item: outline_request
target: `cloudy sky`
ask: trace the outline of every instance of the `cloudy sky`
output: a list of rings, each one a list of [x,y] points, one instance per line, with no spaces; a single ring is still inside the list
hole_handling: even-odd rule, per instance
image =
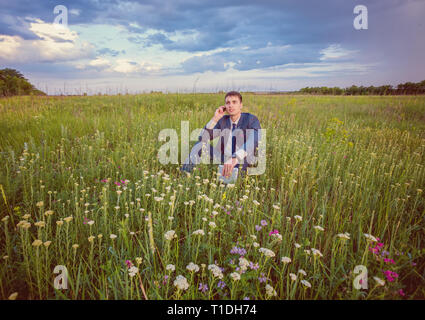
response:
[[[166,0],[127,1],[117,0],[32,1],[28,0],[0,0],[0,68],[8,67],[18,69],[37,87],[51,94],[57,94],[65,90],[67,94],[106,92],[140,92],[152,90],[177,91],[181,92],[229,90],[293,90],[308,86],[333,86],[397,84],[408,81],[420,81],[425,79],[425,0],[261,0],[256,1],[244,0]],[[353,23],[357,15],[352,11],[360,3],[368,8],[368,30],[355,30]],[[62,12],[53,13],[56,5],[64,5],[67,10],[67,27],[53,23]]]

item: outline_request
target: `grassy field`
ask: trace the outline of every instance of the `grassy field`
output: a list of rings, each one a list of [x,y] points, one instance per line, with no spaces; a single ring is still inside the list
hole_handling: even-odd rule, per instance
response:
[[[190,121],[190,130],[203,127],[224,100],[224,94],[149,94],[137,95],[78,97],[17,97],[0,100],[1,159],[0,176],[0,299],[39,299],[425,299],[425,100],[423,96],[378,97],[290,96],[244,95],[244,111],[254,113],[267,131],[267,172],[260,176],[250,176],[234,185],[225,186],[217,182],[215,166],[201,165],[190,177],[180,174],[178,165],[161,165],[157,159],[158,150],[163,143],[158,140],[158,133],[165,128],[175,128],[180,135],[181,121]],[[68,273],[68,289],[54,289],[55,278],[64,274],[53,270],[59,265],[65,266]],[[358,265],[366,266],[367,289],[355,289]]]

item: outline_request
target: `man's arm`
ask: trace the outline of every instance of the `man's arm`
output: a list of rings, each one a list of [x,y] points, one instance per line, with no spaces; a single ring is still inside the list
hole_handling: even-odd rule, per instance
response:
[[[201,132],[200,136],[199,137],[199,141],[205,140],[204,141],[216,139],[215,138],[220,135],[220,131],[216,130],[221,128],[221,126],[219,122],[222,117],[223,117],[225,112],[223,106],[220,106],[216,111],[213,117],[206,125]]]
[[[247,130],[247,134],[245,143],[232,155],[237,159],[240,164],[242,163],[244,158],[248,155],[248,152],[253,154],[258,146],[259,140],[261,138],[258,130],[261,129],[260,123],[257,117],[253,115],[249,121],[249,124]]]

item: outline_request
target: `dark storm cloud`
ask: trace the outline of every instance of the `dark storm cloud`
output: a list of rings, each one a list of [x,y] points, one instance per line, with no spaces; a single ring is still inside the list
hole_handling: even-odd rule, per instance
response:
[[[241,61],[232,68],[244,70],[297,62],[316,62],[320,57],[319,51],[337,42],[347,49],[361,51],[358,62],[377,61],[392,69],[394,78],[401,69],[411,75],[423,71],[424,40],[425,25],[422,21],[425,14],[425,1],[421,0],[324,0],[320,1],[304,0],[238,0],[234,1],[222,0],[201,1],[197,0],[141,1],[121,1],[117,0],[95,1],[31,1],[27,0],[11,1],[1,0],[0,34],[18,35],[26,39],[34,39],[35,35],[28,29],[28,17],[41,19],[46,22],[54,21],[53,7],[58,4],[65,5],[69,11],[68,24],[106,24],[123,26],[130,33],[125,37],[144,48],[158,44],[166,50],[193,52],[204,52],[220,48],[236,48],[232,50],[193,57],[183,62],[182,66],[185,72],[201,72],[207,70],[221,71],[226,69],[225,63]],[[360,3],[366,5],[369,13],[369,30],[359,31],[353,29],[353,8]],[[185,33],[191,36],[178,41],[173,40],[173,35]],[[144,33],[150,28],[158,32],[146,37]],[[291,45],[290,49],[282,49],[286,45]],[[72,9],[79,14],[71,14]],[[240,49],[247,46],[250,50]]]

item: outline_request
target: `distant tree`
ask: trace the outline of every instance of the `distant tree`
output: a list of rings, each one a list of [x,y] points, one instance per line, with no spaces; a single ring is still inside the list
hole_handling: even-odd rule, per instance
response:
[[[45,93],[35,88],[23,75],[23,74],[14,69],[6,68],[0,70],[0,96],[28,95],[45,95]]]

